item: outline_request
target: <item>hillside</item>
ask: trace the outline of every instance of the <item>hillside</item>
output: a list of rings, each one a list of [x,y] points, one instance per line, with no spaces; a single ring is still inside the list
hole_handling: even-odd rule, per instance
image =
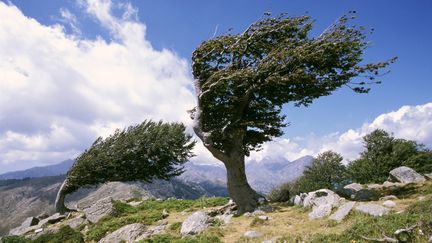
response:
[[[29,178],[43,177],[48,176],[56,176],[60,175],[65,174],[75,161],[69,159],[54,165],[42,166],[35,167],[28,169],[19,171],[15,171],[2,174],[0,174],[0,180],[20,179]]]
[[[232,206],[226,198],[202,198],[194,200],[182,200],[170,199],[162,201],[154,200],[129,200],[125,202],[115,201],[111,203],[113,209],[112,213],[93,223],[88,222],[91,218],[86,211],[71,213],[66,219],[52,225],[48,225],[43,231],[52,233],[34,235],[28,239],[37,239],[32,241],[17,236],[5,238],[3,243],[12,242],[54,242],[60,240],[74,242],[130,242],[135,241],[143,243],[148,242],[262,242],[357,242],[372,242],[384,239],[395,239],[397,230],[403,231],[399,236],[407,242],[427,242],[432,235],[432,182],[404,185],[405,190],[401,190],[392,197],[393,206],[386,206],[387,212],[380,215],[372,216],[358,210],[359,206],[371,204],[382,205],[388,205],[387,199],[383,198],[377,201],[365,202],[356,202],[357,209],[352,211],[343,221],[338,222],[328,218],[310,219],[310,208],[271,203],[272,210],[257,211],[237,217],[231,215]],[[198,229],[200,224],[206,224],[195,236],[192,228]],[[73,224],[75,219],[80,219],[80,225]],[[87,219],[81,217],[87,214]]]

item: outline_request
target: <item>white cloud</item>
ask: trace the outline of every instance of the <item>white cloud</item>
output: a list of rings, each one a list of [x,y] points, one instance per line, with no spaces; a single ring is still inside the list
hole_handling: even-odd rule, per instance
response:
[[[291,160],[307,155],[311,155],[315,156],[320,153],[329,150],[341,153],[346,162],[358,158],[360,152],[363,151],[363,137],[378,128],[383,129],[391,133],[396,137],[412,140],[425,144],[427,147],[432,148],[432,102],[427,104],[415,106],[404,106],[396,111],[391,112],[380,115],[371,122],[363,124],[360,128],[352,129],[342,133],[338,132],[326,135],[321,137],[313,135],[293,139],[279,138],[269,143],[265,144],[262,151],[253,153],[249,159],[250,160],[262,161],[272,159],[284,158]]]
[[[61,9],[60,14],[65,23],[77,28],[72,35],[65,33],[65,27],[61,25],[46,26],[24,15],[17,7],[0,2],[0,91],[0,173],[9,170],[57,162],[74,157],[93,142],[97,136],[110,134],[114,129],[140,122],[145,119],[191,122],[186,111],[194,106],[195,100],[187,61],[168,50],[155,50],[145,38],[146,26],[137,20],[136,11],[130,4],[114,4],[107,0],[79,1],[84,10],[111,33],[113,40],[107,41],[101,38],[85,39],[78,30],[79,23],[76,17],[68,9]],[[120,16],[113,15],[113,9],[120,12]]]

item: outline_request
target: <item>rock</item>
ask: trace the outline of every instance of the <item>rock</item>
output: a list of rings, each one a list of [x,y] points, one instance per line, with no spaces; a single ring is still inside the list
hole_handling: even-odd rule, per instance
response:
[[[332,207],[336,207],[340,205],[341,199],[337,194],[330,190],[326,189],[320,189],[320,190],[309,192],[303,201],[303,206],[306,207],[321,206],[319,205],[330,204]]]
[[[279,238],[280,240],[281,236],[278,236],[274,237],[270,239],[262,241],[261,243],[277,243],[277,242]]]
[[[169,214],[167,210],[165,209],[163,209],[162,214],[162,218],[164,219],[170,216],[169,215]]]
[[[109,197],[99,200],[91,206],[87,208],[84,209],[84,212],[88,221],[92,222],[90,223],[95,223],[107,215],[111,214],[115,211],[114,210],[111,197]]]
[[[28,233],[33,232],[38,229],[41,228],[37,225],[33,226],[27,227],[20,226],[10,230],[9,233],[9,235],[13,236],[14,235],[24,235]]]
[[[247,212],[243,214],[243,216],[247,217],[251,217],[254,215],[252,213],[248,212]]]
[[[304,199],[307,195],[307,193],[300,193],[300,195],[296,195],[294,199],[294,205],[301,206],[303,206],[303,201]]]
[[[338,221],[336,222],[341,222],[350,212],[355,205],[355,202],[350,202],[346,203],[340,207],[339,207],[337,211],[332,214],[329,218],[331,220]]]
[[[313,220],[314,219],[320,219],[325,217],[329,215],[330,215],[331,212],[333,207],[332,206],[331,204],[321,204],[323,205],[315,206],[313,207],[312,212],[309,213],[309,219]]]
[[[138,237],[144,233],[146,229],[145,225],[138,223],[128,225],[124,226],[117,230],[107,235],[98,242],[99,243],[106,243],[119,242],[123,241],[127,243],[130,243],[135,241]]]
[[[252,216],[264,215],[266,212],[258,209],[256,210],[253,212],[252,211]]]
[[[141,205],[143,202],[144,201],[130,201],[132,202],[128,202],[128,204],[134,207]]]
[[[181,230],[181,235],[185,236],[188,235],[193,235],[198,234],[205,230],[209,225],[210,218],[205,212],[199,211],[194,213],[190,216],[182,223]]]
[[[34,217],[29,217],[20,225],[23,227],[28,227],[36,225],[39,223],[39,219]]]
[[[59,213],[55,213],[55,214],[51,216],[40,221],[38,224],[39,227],[42,227],[48,224],[54,224],[61,221],[62,220],[66,218],[66,216]]]
[[[384,201],[382,205],[386,207],[395,207],[396,205],[396,203],[395,202],[390,200],[385,200],[387,201]]]
[[[428,243],[432,243],[432,235],[431,235],[428,241]]]
[[[356,207],[356,210],[362,213],[367,214],[374,216],[381,216],[389,213],[390,210],[389,209],[377,204],[369,203],[367,204],[362,204]]]
[[[338,194],[348,199],[355,201],[366,201],[377,200],[379,196],[379,194],[375,191],[370,188],[366,188],[362,185],[357,183],[354,183],[347,185],[342,188],[338,190]]]
[[[408,183],[420,183],[426,181],[426,179],[421,175],[409,167],[403,166],[397,168],[390,171],[389,181],[390,180],[395,182]]]
[[[264,235],[260,232],[256,231],[248,231],[246,232],[245,232],[243,236],[246,238],[252,239],[253,238],[257,238],[262,236]]]
[[[378,200],[384,200],[382,201],[391,200],[398,200],[398,198],[394,195],[389,195],[387,196],[382,197]]]
[[[432,173],[427,173],[429,174],[424,174],[425,179],[430,180],[432,180]]]
[[[423,201],[427,198],[424,196],[420,196],[416,199],[418,199],[418,201]]]
[[[233,214],[222,214],[224,215],[219,215],[215,217],[217,219],[221,221],[226,225],[230,224],[233,216]]]
[[[140,241],[145,239],[154,235],[162,234],[165,230],[167,225],[167,222],[165,222],[161,224],[156,226],[149,226],[147,230],[134,241]]]
[[[73,218],[65,221],[64,224],[64,225],[68,225],[69,226],[73,229],[75,229],[84,224],[87,222],[86,219],[85,219],[80,216],[79,217]]]
[[[267,221],[268,220],[273,219],[271,217],[264,215],[260,215],[262,216],[258,216],[259,219]]]

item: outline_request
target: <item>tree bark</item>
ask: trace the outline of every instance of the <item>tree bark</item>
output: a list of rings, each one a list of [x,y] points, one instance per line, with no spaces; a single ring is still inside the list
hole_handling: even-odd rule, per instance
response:
[[[245,166],[244,157],[240,157],[236,158],[233,158],[227,161],[223,161],[225,165],[227,172],[227,181],[228,191],[230,196],[236,204],[238,209],[238,214],[240,215],[246,212],[253,212],[259,205],[259,198],[263,198],[256,191],[252,189],[247,180],[245,170]]]
[[[67,184],[68,183],[67,179],[65,179],[60,188],[57,194],[55,202],[55,207],[57,212],[61,214],[63,214],[73,210],[68,209],[65,205],[65,200]]]

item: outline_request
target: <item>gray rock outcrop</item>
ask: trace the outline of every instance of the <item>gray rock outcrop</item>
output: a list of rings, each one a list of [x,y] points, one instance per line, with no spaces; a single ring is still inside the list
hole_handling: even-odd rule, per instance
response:
[[[111,214],[115,211],[114,210],[111,197],[107,197],[98,201],[89,207],[83,210],[86,216],[86,219],[92,223],[95,223],[107,215]]]
[[[145,233],[146,229],[145,225],[138,223],[128,225],[124,226],[117,230],[107,235],[98,242],[99,243],[105,243],[120,242],[122,241],[127,243],[131,243],[135,241],[138,237],[144,233]]]
[[[338,195],[332,191],[327,189],[320,189],[320,190],[309,192],[303,201],[303,207],[312,207],[312,212],[310,212],[309,217],[311,219],[318,219],[323,218],[329,215],[334,207],[338,207],[341,203],[342,199]]]
[[[207,214],[207,213],[200,211],[194,213],[185,220],[182,224],[180,233],[184,236],[189,235],[195,235],[200,233],[209,227],[210,218]]]
[[[348,185],[347,185],[342,188],[338,190],[338,194],[350,200],[357,201],[367,201],[376,200],[379,198],[379,194],[377,191],[373,190],[370,188],[364,187],[363,185],[356,183],[352,183]]]
[[[382,216],[389,213],[390,210],[387,208],[377,204],[371,203],[366,203],[368,204],[363,204],[359,205],[355,208],[357,211],[362,213],[367,214],[374,216]]]
[[[329,218],[331,220],[333,220],[339,222],[343,221],[343,220],[351,211],[355,205],[355,202],[348,202],[339,207],[337,211],[332,214]]]
[[[405,183],[420,183],[426,181],[425,177],[424,177],[412,169],[408,167],[404,166],[401,166],[390,171],[389,181],[390,180],[391,181]]]

